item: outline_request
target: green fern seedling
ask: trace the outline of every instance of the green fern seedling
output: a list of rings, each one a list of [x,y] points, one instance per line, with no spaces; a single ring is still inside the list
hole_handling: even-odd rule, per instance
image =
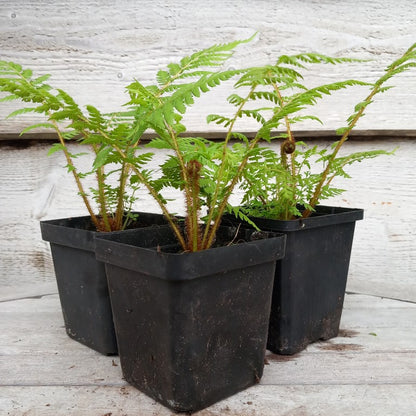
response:
[[[58,137],[58,142],[51,146],[49,154],[59,151],[63,151],[66,161],[66,169],[72,174],[78,189],[78,193],[82,199],[94,225],[98,231],[109,231],[123,229],[129,219],[132,204],[135,200],[136,185],[130,186],[130,193],[126,192],[127,184],[126,173],[121,166],[112,166],[111,171],[106,168],[109,163],[113,162],[111,154],[105,146],[106,141],[123,140],[129,133],[130,127],[127,123],[117,120],[114,114],[103,114],[93,106],[87,105],[83,110],[69,94],[46,83],[49,79],[50,75],[35,77],[30,69],[25,69],[17,63],[0,61],[0,91],[8,93],[0,101],[5,102],[16,100],[24,103],[25,107],[11,113],[8,117],[13,117],[30,112],[42,114],[46,121],[26,127],[21,133],[22,134],[39,127],[52,129]],[[94,164],[89,172],[82,172],[77,168],[76,160],[86,154],[86,149],[76,153],[72,153],[69,143],[81,144],[83,148],[91,148],[96,157]],[[88,177],[95,177],[95,187],[85,189],[84,180]],[[94,208],[94,202],[97,207],[98,214]]]
[[[158,204],[171,226],[182,248],[187,251],[197,251],[209,248],[213,244],[220,220],[209,215],[204,224],[201,220],[204,207],[209,214],[223,211],[226,205],[218,211],[217,207],[220,199],[227,200],[236,182],[226,191],[226,185],[229,181],[223,178],[229,178],[226,153],[227,142],[216,145],[202,138],[189,138],[182,135],[187,130],[182,120],[184,113],[195,102],[196,98],[232,78],[244,72],[244,70],[218,70],[232,55],[234,49],[239,45],[250,41],[251,39],[216,45],[195,53],[176,64],[169,64],[167,70],[157,72],[157,84],[145,86],[138,81],[133,82],[128,88],[131,100],[126,105],[130,109],[120,116],[133,118],[132,133],[129,138],[133,147],[138,143],[143,132],[149,128],[157,134],[156,139],[152,140],[148,147],[168,149],[173,153],[161,167],[162,176],[156,178],[145,171],[115,142],[107,144],[118,153],[122,162],[129,164],[137,181],[143,184]],[[174,216],[168,209],[167,202],[163,195],[163,189],[168,186],[174,186],[182,191],[185,208],[185,228],[178,225]],[[213,191],[211,196],[210,184],[214,173],[219,165],[222,182],[222,193]]]
[[[140,152],[142,134],[149,129],[153,129],[166,139],[179,156],[183,170],[183,178],[188,180],[187,167],[181,158],[177,136],[186,129],[181,123],[182,116],[201,94],[208,91],[234,76],[240,71],[216,71],[232,55],[235,47],[242,43],[250,40],[236,41],[221,45],[215,45],[183,58],[177,63],[170,63],[166,70],[160,70],[157,74],[157,85],[144,86],[136,80],[125,88],[130,98],[127,103],[128,111],[104,114],[92,105],[81,108],[69,94],[46,83],[51,75],[34,77],[32,71],[12,62],[0,61],[0,91],[9,93],[0,100],[6,102],[18,100],[26,106],[12,113],[8,117],[18,116],[30,112],[42,114],[46,121],[24,128],[22,134],[39,127],[53,129],[59,141],[50,148],[49,155],[59,150],[65,154],[67,171],[73,175],[78,191],[97,230],[102,231],[110,231],[122,229],[126,226],[125,218],[130,219],[133,204],[136,200],[136,193],[139,187],[145,187],[156,200],[182,242],[182,237],[172,215],[167,210],[166,203],[158,188],[161,183],[152,179],[153,172],[147,167],[154,154]],[[86,152],[72,153],[68,144],[72,142],[91,148],[95,155],[95,159],[90,171],[81,173],[76,165],[76,159]],[[97,182],[94,188],[86,189],[83,180],[88,176],[93,176]],[[190,189],[186,200],[190,201],[191,194],[196,189]],[[95,213],[94,202],[98,208],[98,214]]]
[[[280,152],[259,146],[255,149],[244,170],[241,185],[245,192],[241,207],[227,208],[240,217],[257,216],[279,219],[290,219],[301,216],[308,217],[320,201],[344,191],[332,186],[333,180],[338,177],[349,177],[344,168],[351,164],[370,158],[393,153],[384,151],[372,151],[356,153],[343,157],[338,156],[339,151],[353,129],[376,94],[386,91],[390,87],[384,85],[392,77],[415,66],[415,44],[401,57],[386,68],[385,74],[373,84],[366,83],[356,80],[348,80],[323,85],[309,89],[303,84],[303,77],[300,71],[306,69],[305,64],[337,64],[354,61],[347,58],[333,58],[315,54],[305,54],[279,57],[275,65],[252,68],[246,71],[235,85],[237,90],[242,87],[250,89],[250,93],[244,98],[235,93],[230,96],[229,101],[236,106],[240,116],[255,118],[259,124],[255,141],[265,140],[269,142],[276,140],[280,140]],[[303,110],[314,106],[319,100],[339,90],[352,86],[370,87],[369,95],[355,107],[354,112],[347,120],[347,126],[337,131],[341,138],[329,149],[320,150],[316,147],[309,147],[304,143],[296,141],[292,128],[295,123],[307,119],[321,121],[313,115],[304,115]],[[208,120],[231,127],[231,119],[214,114]],[[245,111],[246,104],[255,103],[260,99],[270,104]],[[272,132],[282,126],[286,132],[278,134]],[[316,174],[316,166],[323,166],[322,170]]]

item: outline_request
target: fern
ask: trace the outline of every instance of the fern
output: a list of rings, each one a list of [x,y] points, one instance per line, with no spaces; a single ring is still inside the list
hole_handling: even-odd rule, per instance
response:
[[[34,76],[32,71],[12,62],[0,61],[0,90],[9,94],[4,101],[18,100],[26,104],[36,105],[31,107],[26,106],[11,113],[8,117],[15,117],[30,112],[40,113],[44,116],[45,121],[26,127],[20,134],[26,133],[36,128],[48,128],[54,130],[60,141],[51,147],[49,154],[62,150],[66,159],[66,168],[73,176],[78,188],[78,193],[82,198],[94,224],[98,230],[107,231],[118,229],[123,226],[120,219],[116,223],[109,220],[109,211],[116,210],[116,217],[121,218],[124,213],[124,202],[126,198],[122,189],[108,185],[113,182],[112,175],[107,175],[104,170],[105,165],[116,161],[113,152],[105,147],[105,143],[116,141],[121,135],[125,135],[128,129],[121,123],[114,122],[114,115],[103,115],[94,106],[86,106],[86,113],[81,109],[71,96],[61,89],[55,89],[45,82],[49,80],[50,75]],[[71,153],[66,142],[76,140],[86,146],[90,146],[96,154],[96,159],[91,171],[87,172],[79,172],[74,160],[86,154],[85,152]],[[81,182],[88,176],[93,176],[97,179],[96,188],[92,188],[87,192]],[[92,201],[98,203],[98,216],[94,212]],[[118,171],[122,178],[122,173]],[[118,194],[118,198],[113,197]]]
[[[105,116],[96,113],[94,109],[89,108],[89,117],[83,129],[93,129],[95,134],[84,138],[84,142],[98,146],[95,169],[115,161],[130,168],[132,183],[141,184],[154,197],[171,225],[183,248],[193,250],[207,248],[212,244],[213,236],[208,243],[198,231],[198,222],[201,217],[200,212],[203,206],[209,207],[213,200],[217,201],[224,192],[218,192],[215,198],[211,197],[213,182],[210,178],[222,177],[218,173],[218,163],[224,161],[222,173],[235,172],[235,160],[228,156],[223,158],[224,152],[223,146],[214,145],[201,138],[185,138],[180,136],[187,130],[181,119],[189,107],[195,104],[197,98],[231,78],[242,74],[245,70],[218,70],[232,55],[235,47],[251,39],[213,46],[183,58],[179,62],[168,64],[166,69],[158,71],[155,84],[145,85],[136,80],[126,87],[130,98],[126,103],[127,111],[113,114],[113,122],[130,126],[123,138],[115,136],[116,129],[103,135],[102,131],[107,126]],[[174,153],[160,167],[159,177],[153,177],[156,173],[146,169],[147,159],[135,156],[136,149],[140,146],[143,133],[150,128],[158,135],[148,146],[161,149],[169,149]],[[163,195],[163,189],[170,185],[183,190],[188,220],[188,226],[182,229],[177,226],[166,206],[167,200]],[[224,176],[221,181],[223,187],[228,185],[230,176]],[[77,123],[70,126],[80,130],[82,126]],[[201,166],[197,173],[191,166]],[[203,231],[211,230],[209,223]]]
[[[328,180],[331,182],[332,178],[328,179],[329,176],[334,164],[336,165],[336,157],[343,144],[348,140],[349,134],[356,125],[358,121],[364,114],[365,109],[372,103],[375,96],[379,93],[384,93],[389,86],[385,86],[384,84],[396,75],[413,68],[416,66],[416,42],[399,58],[396,60],[385,69],[385,74],[382,76],[373,84],[369,94],[365,99],[356,105],[352,114],[347,120],[347,126],[336,131],[341,137],[328,160],[326,167],[322,173],[321,180],[317,185],[309,203],[312,207],[316,205],[320,199],[322,191]],[[311,211],[307,209],[303,214],[305,218],[310,215]]]
[[[260,148],[256,157],[249,160],[243,174],[242,186],[245,192],[241,209],[245,216],[255,215],[278,219],[290,219],[297,216],[309,216],[319,201],[340,194],[343,190],[332,186],[332,181],[338,177],[350,177],[345,169],[351,164],[392,152],[374,151],[356,153],[343,157],[337,157],[338,151],[376,94],[384,92],[391,87],[384,85],[391,77],[415,67],[415,44],[404,55],[388,67],[385,74],[372,85],[358,80],[346,80],[309,88],[304,83],[304,75],[300,72],[307,69],[309,64],[337,64],[361,62],[362,61],[346,58],[334,58],[318,54],[283,55],[278,58],[275,65],[269,65],[247,69],[235,84],[236,88],[251,88],[251,93],[246,99],[235,93],[229,97],[229,102],[238,107],[237,116],[244,116],[256,119],[259,125],[254,143],[262,139],[268,141],[281,140],[280,154],[274,154],[268,149]],[[347,120],[347,126],[337,131],[341,138],[331,151],[319,150],[315,147],[309,148],[295,140],[292,128],[295,123],[308,119],[322,123],[320,119],[312,114],[298,114],[308,108],[312,108],[319,100],[338,91],[352,86],[371,87],[371,92],[368,97],[356,105],[352,114]],[[233,118],[214,115],[207,119],[228,128],[233,127]],[[244,109],[247,104],[255,105],[257,100],[266,101],[273,105],[272,111],[267,107]],[[272,131],[284,126],[286,133],[275,136]],[[313,172],[320,163],[324,166],[320,173]]]
[[[224,212],[230,212],[253,224],[252,215],[289,219],[301,215],[308,216],[320,200],[339,194],[342,190],[332,185],[333,180],[338,177],[348,178],[348,168],[351,164],[389,153],[380,151],[362,152],[340,157],[338,151],[375,96],[391,88],[387,83],[391,78],[416,66],[415,44],[400,58],[387,67],[382,77],[373,84],[355,80],[346,80],[308,88],[305,73],[311,65],[357,64],[357,60],[311,53],[277,57],[275,64],[231,70],[220,69],[232,55],[236,47],[251,40],[251,38],[210,47],[194,53],[158,71],[153,84],[145,85],[136,79],[125,88],[128,95],[125,111],[105,114],[92,106],[81,107],[66,93],[47,84],[49,75],[35,77],[32,72],[17,64],[0,61],[0,91],[7,94],[1,101],[19,100],[26,105],[12,115],[16,116],[28,112],[43,114],[44,122],[28,127],[25,131],[38,127],[52,128],[60,139],[49,152],[63,151],[70,171],[76,180],[78,190],[98,228],[108,230],[125,226],[124,211],[131,208],[139,189],[148,191],[162,210],[184,250],[194,251],[209,248],[213,243]],[[343,89],[354,86],[370,87],[370,94],[356,105],[344,128],[339,129],[340,139],[331,149],[309,147],[295,139],[292,126],[306,119],[322,122],[311,110],[320,100]],[[227,130],[223,142],[212,142],[200,137],[183,137],[186,130],[184,115],[199,97],[233,78],[235,90],[227,100],[235,108],[232,115],[209,114],[206,121],[223,126]],[[168,207],[169,198],[164,193],[169,186],[182,191],[186,214],[185,227],[179,227]],[[89,172],[80,172],[74,163],[84,152],[72,153],[66,144],[70,140],[93,149],[95,160]],[[156,170],[149,167],[154,153],[143,150],[141,138],[149,129],[157,135],[146,147],[168,150],[168,156]],[[251,138],[235,129],[239,118],[252,118],[258,125],[257,134]],[[230,207],[229,199],[238,185],[245,191],[241,207]],[[97,186],[85,191],[81,181],[91,174],[97,178]],[[280,141],[280,153],[259,145],[263,141]],[[92,200],[98,205],[98,217],[93,212]],[[284,133],[274,133],[279,127],[284,127]],[[320,172],[315,167],[320,165],[324,166]]]

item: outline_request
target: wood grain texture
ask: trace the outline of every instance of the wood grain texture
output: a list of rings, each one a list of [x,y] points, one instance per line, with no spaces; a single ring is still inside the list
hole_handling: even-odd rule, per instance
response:
[[[382,416],[407,416],[413,414],[416,401],[416,394],[414,385],[365,385],[321,386],[255,386],[231,398],[222,401],[204,410],[193,414],[195,416],[331,416],[335,415],[350,416],[364,416],[370,414]],[[176,415],[128,385],[119,387],[115,386],[79,386],[0,387],[3,395],[0,399],[0,409],[14,416],[128,416],[172,416]]]
[[[348,170],[352,177],[334,184],[349,191],[326,203],[332,205],[363,208],[365,212],[365,220],[357,221],[347,289],[354,292],[372,294],[406,300],[416,301],[416,286],[413,279],[416,274],[416,214],[413,208],[416,201],[414,162],[416,151],[412,140],[394,140],[389,142],[375,139],[367,142],[348,142],[343,152],[377,149],[391,150],[398,147],[394,156],[385,156],[357,164]],[[3,214],[0,218],[0,222],[3,232],[0,236],[0,285],[7,287],[29,285],[54,281],[54,277],[48,244],[40,239],[39,220],[81,215],[87,215],[71,178],[63,167],[65,163],[62,155],[57,153],[47,157],[48,144],[38,144],[25,147],[0,146],[0,169],[2,180],[1,189],[0,210]],[[135,206],[135,210],[160,212],[156,204],[144,190],[139,193],[139,199]],[[175,200],[170,203],[172,212],[183,213],[183,195],[170,190],[165,196]],[[90,155],[77,159],[84,171],[88,171],[92,161]],[[160,161],[166,154],[158,150],[154,163]],[[232,201],[237,204],[241,195],[238,191]],[[317,142],[322,146],[328,146],[329,142]]]
[[[324,415],[363,416],[369,414],[406,416],[412,414],[416,404],[416,379],[415,304],[362,295],[346,295],[340,335],[332,341],[316,343],[295,356],[278,356],[268,353],[263,377],[261,383],[195,414],[197,416],[297,416]],[[66,337],[57,294],[0,302],[0,352],[0,414],[16,416],[102,416],[106,415],[127,416],[139,414],[145,416],[172,416],[173,413],[130,386],[122,379],[119,358],[103,356]]]
[[[404,52],[415,40],[416,15],[410,12],[414,6],[412,0],[393,2],[387,0],[331,2],[299,0],[285,2],[225,0],[221,2],[210,2],[182,0],[176,2],[119,0],[115,3],[71,0],[65,2],[25,0],[3,0],[0,5],[0,41],[1,59],[15,61],[33,69],[39,74],[53,73],[52,83],[70,93],[82,104],[94,104],[105,111],[118,110],[126,100],[123,88],[136,78],[146,83],[153,81],[157,70],[169,63],[211,44],[246,38],[257,31],[260,35],[249,45],[241,46],[226,67],[233,67],[272,63],[278,55],[314,51],[336,56],[344,56],[373,60],[359,65],[324,66],[312,68],[304,82],[311,86],[351,77],[373,82],[381,74],[384,67]],[[396,88],[379,97],[367,112],[367,117],[360,121],[358,129],[415,129],[416,77],[410,72],[395,78]],[[366,91],[358,88],[337,93],[317,107],[316,114],[324,120],[326,129],[332,129],[343,126],[354,105],[366,97]],[[219,131],[216,125],[206,125],[205,118],[208,113],[228,113],[230,109],[225,100],[232,84],[228,83],[222,87],[200,99],[185,118],[190,131]],[[0,135],[13,135],[34,120],[33,116],[4,120],[5,116],[15,108],[15,104],[4,105],[0,106]],[[323,127],[307,121],[297,127],[301,129],[318,129]],[[256,127],[253,123],[243,122],[239,128],[250,131]]]

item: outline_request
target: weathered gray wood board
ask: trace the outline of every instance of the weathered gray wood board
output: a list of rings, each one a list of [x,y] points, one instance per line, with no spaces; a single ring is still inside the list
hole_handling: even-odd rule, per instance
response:
[[[364,416],[370,414],[381,416],[404,416],[413,415],[416,398],[415,385],[365,385],[321,386],[271,386],[257,386],[194,414],[196,416],[331,416],[335,415],[350,416]],[[176,415],[129,386],[35,386],[37,387],[0,387],[4,398],[0,399],[6,415],[15,416],[85,416],[173,416]]]
[[[290,357],[283,357],[268,353],[264,374],[260,384],[199,412],[198,416],[230,415],[271,416],[331,415],[356,416],[370,414],[403,416],[411,415],[416,407],[416,304],[362,295],[347,295],[339,337],[327,342],[316,343],[300,354]],[[125,415],[162,416],[173,414],[123,381],[118,357],[105,357],[69,339],[65,333],[57,294],[7,301],[0,297],[0,414],[17,416],[68,416],[77,415],[102,416],[106,415],[119,416]]]
[[[135,78],[145,82],[153,82],[157,70],[185,55],[212,44],[247,38],[257,31],[259,36],[250,44],[241,46],[227,67],[247,66],[274,62],[278,55],[312,51],[331,55],[373,60],[362,64],[316,67],[311,69],[305,81],[310,86],[351,78],[374,81],[381,75],[384,68],[416,41],[416,19],[413,0],[392,1],[387,0],[330,2],[299,0],[287,2],[226,0],[218,2],[188,1],[165,2],[160,0],[103,2],[71,0],[67,2],[4,0],[0,3],[0,59],[17,61],[41,74],[53,73],[52,83],[74,95],[79,102],[93,104],[106,111],[117,110],[128,100],[123,89]],[[397,87],[380,96],[367,112],[367,117],[360,121],[358,129],[416,129],[415,105],[416,101],[416,78],[413,71],[397,77],[393,83]],[[358,88],[338,93],[318,107],[317,114],[321,116],[327,129],[341,127],[356,103],[363,100],[367,94],[366,89]],[[205,119],[206,114],[229,112],[225,99],[231,89],[229,83],[198,101],[187,117],[188,129],[194,131],[219,130],[216,125],[206,126]],[[0,106],[0,136],[14,135],[34,117],[3,120],[15,105]],[[304,129],[321,129],[319,124],[308,122],[298,126]],[[253,130],[253,123],[244,122],[240,127],[244,130]]]
[[[368,142],[349,142],[345,152],[379,148],[389,150],[398,147],[395,156],[384,156],[352,166],[349,172],[353,178],[339,182],[339,187],[350,190],[337,198],[330,200],[327,204],[365,208],[365,220],[357,222],[348,285],[350,291],[416,301],[416,287],[414,279],[416,272],[416,213],[413,207],[416,201],[414,163],[416,149],[412,140],[397,140],[390,142],[373,140]],[[39,220],[86,214],[71,177],[62,166],[65,164],[62,155],[57,154],[47,157],[48,143],[20,148],[0,146],[0,170],[2,179],[0,205],[0,226],[3,231],[0,235],[0,286],[12,287],[52,282],[54,278],[48,243],[41,241]],[[135,206],[137,210],[158,212],[158,206],[143,189]],[[168,197],[177,199],[170,205],[173,212],[183,213],[183,194],[171,192]],[[91,157],[77,158],[83,170],[89,170]],[[155,161],[161,160],[165,153],[158,152]],[[238,192],[233,201],[238,204]],[[322,141],[320,145],[329,145]]]

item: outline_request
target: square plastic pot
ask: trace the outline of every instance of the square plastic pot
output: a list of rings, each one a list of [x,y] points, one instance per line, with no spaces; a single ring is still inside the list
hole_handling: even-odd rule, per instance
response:
[[[319,340],[326,340],[338,336],[343,305],[355,225],[355,221],[363,219],[363,210],[323,206],[318,206],[314,215],[306,219],[284,220],[272,220],[260,218],[251,218],[259,228],[285,234],[287,238],[285,258],[277,262],[269,326],[268,349],[274,353],[291,355],[300,352],[309,344]]]
[[[283,258],[286,236],[276,236],[229,246],[218,247],[194,253],[179,253],[172,231],[167,227],[162,227],[156,232],[113,234],[97,238],[96,252],[98,260],[105,262],[123,375],[128,382],[157,401],[176,411],[193,412],[257,383],[262,375],[276,259]],[[248,240],[254,236],[251,229],[236,237],[236,229],[227,227],[221,230],[217,236],[217,242],[243,239]]]
[[[104,264],[96,260],[95,253],[95,236],[100,233],[96,232],[89,216],[42,221],[40,225],[43,240],[50,242],[51,249],[63,317],[66,331],[69,337],[105,355],[112,355],[117,354],[117,346],[112,315]],[[139,213],[139,219],[133,226],[140,227],[148,226],[155,224],[165,223],[163,216],[157,214]]]

